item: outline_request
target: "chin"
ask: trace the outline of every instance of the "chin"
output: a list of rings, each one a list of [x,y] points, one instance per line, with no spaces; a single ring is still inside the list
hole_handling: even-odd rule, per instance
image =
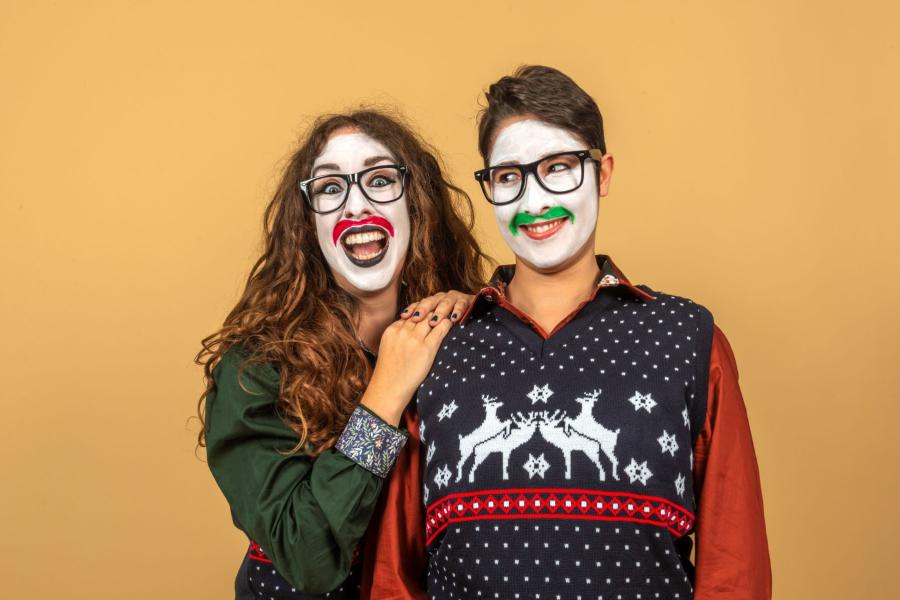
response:
[[[542,242],[534,242],[530,241],[525,243],[521,253],[514,251],[517,257],[525,262],[533,269],[540,272],[552,272],[567,266],[573,258],[580,253],[571,251],[571,239],[556,238]]]
[[[548,274],[554,273],[564,269],[568,263],[568,259],[564,259],[559,261],[535,261],[520,257],[525,262],[534,270],[541,273]]]
[[[393,277],[389,276],[373,276],[369,274],[364,274],[360,276],[353,275],[349,277],[345,275],[345,278],[352,287],[360,292],[369,293],[379,292],[385,289],[391,284]]]
[[[341,260],[340,268],[335,270],[341,273],[343,279],[356,291],[370,294],[382,291],[390,286],[397,276],[399,271],[399,264],[392,260],[393,256],[385,256],[376,263],[369,266],[360,266],[349,260]]]

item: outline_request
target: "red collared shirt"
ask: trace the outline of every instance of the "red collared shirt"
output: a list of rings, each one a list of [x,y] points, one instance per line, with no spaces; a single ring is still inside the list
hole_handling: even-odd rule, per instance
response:
[[[694,446],[694,483],[698,498],[695,538],[694,600],[769,600],[771,596],[771,573],[759,473],[746,409],[738,383],[738,372],[733,352],[723,332],[715,325],[711,346],[706,420]],[[425,511],[421,498],[421,463],[418,419],[411,408],[403,415],[411,436],[392,472],[381,500],[383,509],[376,512],[366,537],[367,561],[363,574],[362,597],[378,600],[426,599]],[[655,300],[654,296],[632,284],[608,257],[600,257],[601,275],[594,293],[549,332],[510,302],[505,293],[506,283],[511,279],[512,266],[499,267],[489,285],[481,290],[463,316],[461,322],[482,302],[496,302],[520,318],[547,340],[564,326],[604,287],[623,286],[647,300]]]

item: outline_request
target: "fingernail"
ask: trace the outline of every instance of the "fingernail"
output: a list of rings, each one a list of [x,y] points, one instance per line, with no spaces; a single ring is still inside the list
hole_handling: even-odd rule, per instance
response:
[[[452,313],[451,318],[451,320],[456,320],[458,317],[457,313]]]
[[[414,317],[416,317],[420,315],[420,312],[419,311],[415,311],[413,314]]]
[[[409,308],[405,308],[402,312],[401,314],[405,314],[409,312]]]
[[[438,316],[436,315],[432,317],[431,320],[433,322],[438,320]]]

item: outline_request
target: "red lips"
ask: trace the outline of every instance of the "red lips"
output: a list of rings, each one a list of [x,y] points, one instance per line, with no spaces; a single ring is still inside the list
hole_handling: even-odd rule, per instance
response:
[[[394,230],[390,222],[379,216],[373,216],[360,220],[355,220],[343,219],[337,223],[333,231],[333,244],[336,246],[341,237],[346,230],[355,227],[367,225],[371,225],[380,227],[387,231],[390,236],[394,238]]]

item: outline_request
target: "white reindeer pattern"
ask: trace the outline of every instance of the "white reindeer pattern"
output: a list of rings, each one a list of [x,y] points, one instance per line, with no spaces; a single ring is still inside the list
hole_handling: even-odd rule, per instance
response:
[[[510,455],[512,451],[528,442],[534,435],[537,425],[534,421],[534,413],[529,413],[527,417],[517,412],[518,420],[514,414],[510,420],[517,426],[505,435],[497,435],[477,445],[474,450],[474,461],[468,477],[469,483],[474,482],[475,472],[478,466],[491,454],[498,452],[502,454],[502,479],[509,480],[508,468]]]
[[[594,419],[592,410],[601,392],[596,390],[576,400],[581,406],[581,412],[573,419],[556,410],[551,416],[543,410],[538,427],[543,438],[563,452],[566,467],[565,478],[571,480],[571,462],[572,452],[577,451],[583,452],[597,467],[601,482],[607,479],[600,458],[601,450],[611,462],[613,478],[619,481],[618,468],[618,460],[614,453],[620,429],[612,430],[606,428]]]
[[[503,433],[505,438],[510,435],[511,425],[511,420],[500,421],[497,416],[497,410],[504,404],[487,395],[483,395],[482,399],[486,414],[485,420],[477,429],[465,436],[459,434],[459,445],[461,457],[457,466],[457,476],[455,481],[459,482],[462,478],[462,470],[465,462],[473,453],[477,446]],[[472,474],[470,474],[470,481],[473,481]]]
[[[612,474],[615,480],[619,480],[617,459],[615,449],[620,429],[612,430],[606,428],[593,417],[592,412],[601,392],[595,390],[575,400],[582,406],[579,414],[572,418],[558,409],[550,415],[549,411],[518,413],[502,421],[498,416],[498,409],[504,404],[493,397],[483,394],[482,399],[486,418],[476,429],[467,435],[459,435],[460,458],[457,464],[456,482],[462,481],[464,464],[473,456],[473,460],[468,476],[468,482],[474,483],[476,470],[491,454],[500,453],[502,458],[502,479],[509,480],[508,467],[511,453],[531,440],[537,430],[547,442],[563,451],[565,461],[565,479],[571,479],[572,453],[577,451],[585,454],[598,469],[600,481],[606,481],[606,474],[600,458],[601,450],[612,465]]]

